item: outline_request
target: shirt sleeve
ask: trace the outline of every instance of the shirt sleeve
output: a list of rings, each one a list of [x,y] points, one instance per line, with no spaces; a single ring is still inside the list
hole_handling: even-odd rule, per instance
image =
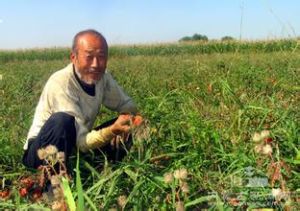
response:
[[[104,146],[115,137],[115,134],[112,133],[109,127],[100,129],[101,130],[93,130],[89,132],[83,125],[80,125],[76,120],[77,126],[75,127],[79,128],[76,130],[78,131],[77,140],[77,145],[82,152],[86,152],[86,151]]]
[[[93,149],[104,146],[116,136],[111,130],[109,127],[108,127],[97,130],[93,130],[87,134],[86,138],[86,142],[89,148],[89,149]]]
[[[111,74],[107,71],[105,74],[105,81],[104,90],[103,105],[107,107],[108,109],[119,112],[120,113],[129,113],[136,114],[137,112],[137,108],[134,102],[133,101],[124,91],[113,78]]]

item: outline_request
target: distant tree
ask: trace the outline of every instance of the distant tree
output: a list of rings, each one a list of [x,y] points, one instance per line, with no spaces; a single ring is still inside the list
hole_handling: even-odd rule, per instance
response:
[[[199,40],[208,41],[208,37],[206,35],[196,34],[195,34],[192,36],[192,40]]]
[[[230,41],[234,40],[234,38],[230,36],[225,36],[221,38],[221,41]]]
[[[192,38],[188,36],[186,36],[182,38],[178,41],[191,41]]]
[[[179,41],[197,41],[201,40],[204,41],[208,41],[208,37],[205,35],[197,34],[198,33],[194,34],[194,35],[190,37],[191,36],[186,36],[180,39]]]

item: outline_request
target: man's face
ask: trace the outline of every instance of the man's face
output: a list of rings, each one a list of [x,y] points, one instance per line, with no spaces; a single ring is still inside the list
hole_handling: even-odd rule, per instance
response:
[[[107,63],[108,56],[108,52],[107,45],[104,39],[102,39],[92,34],[88,34],[81,36],[78,40],[77,47],[77,51],[71,53],[71,59],[76,69],[80,74],[83,81],[89,84],[94,84],[101,79],[105,71]]]

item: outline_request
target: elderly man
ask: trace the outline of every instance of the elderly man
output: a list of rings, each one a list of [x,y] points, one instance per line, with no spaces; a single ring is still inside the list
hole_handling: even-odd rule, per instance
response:
[[[67,160],[76,145],[81,151],[85,152],[91,149],[102,148],[107,150],[111,153],[114,151],[110,149],[110,141],[120,134],[127,134],[130,132],[132,116],[138,112],[136,106],[132,100],[122,89],[106,69],[108,57],[108,46],[104,37],[98,32],[94,30],[87,30],[79,32],[74,38],[71,55],[71,61],[73,62],[63,69],[56,72],[49,78],[44,88],[35,111],[33,122],[28,134],[27,140],[24,146],[23,162],[25,166],[32,168],[37,168],[44,162],[38,157],[37,150],[52,144],[57,147],[58,151],[63,151]],[[119,112],[119,117],[93,130],[93,125],[101,106],[103,105],[111,110]]]

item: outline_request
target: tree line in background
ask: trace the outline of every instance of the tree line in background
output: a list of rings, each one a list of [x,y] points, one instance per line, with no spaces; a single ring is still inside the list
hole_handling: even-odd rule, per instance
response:
[[[190,41],[208,41],[208,37],[206,35],[198,34],[197,33],[192,36],[186,36],[180,39],[179,42]],[[234,40],[234,38],[230,36],[225,36],[221,38],[221,41],[227,41]]]

